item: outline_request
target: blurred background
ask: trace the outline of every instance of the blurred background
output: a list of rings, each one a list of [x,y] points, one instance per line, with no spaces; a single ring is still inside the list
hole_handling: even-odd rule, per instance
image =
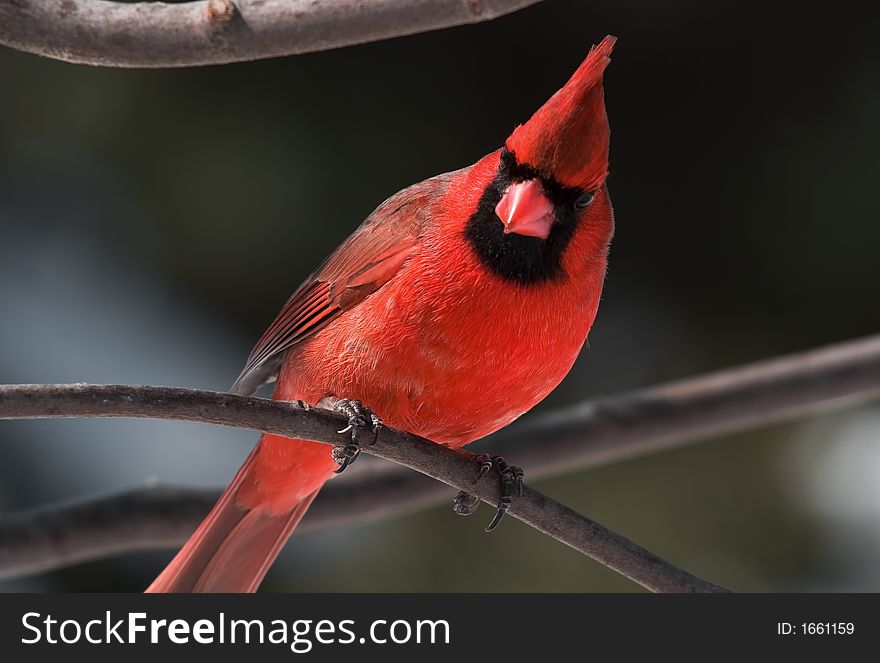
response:
[[[229,66],[165,71],[88,69],[0,49],[0,78],[6,91],[0,109],[0,382],[115,382],[227,389],[255,340],[301,280],[384,198],[408,184],[473,162],[496,147],[565,81],[592,45],[609,32],[621,37],[605,80],[613,136],[610,188],[618,223],[604,299],[589,345],[571,374],[542,409],[880,331],[880,193],[880,5],[867,3],[648,0],[551,0],[494,22],[318,54]],[[880,591],[880,408],[874,404],[537,483],[537,487],[702,577],[741,591]],[[293,538],[263,586],[272,591],[638,591],[636,586],[510,518],[490,537],[483,533],[490,510],[465,521],[444,507],[389,521]],[[147,482],[219,487],[227,483],[258,436],[249,432],[166,422],[90,420],[0,423],[0,513],[133,487]],[[169,551],[128,556],[0,583],[1,590],[141,591],[172,556]]]

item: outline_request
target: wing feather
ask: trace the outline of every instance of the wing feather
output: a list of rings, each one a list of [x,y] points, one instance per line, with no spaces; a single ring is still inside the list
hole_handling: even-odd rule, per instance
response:
[[[231,388],[232,393],[251,394],[276,374],[284,353],[296,344],[317,332],[345,311],[353,308],[392,279],[416,250],[423,230],[429,218],[429,203],[445,189],[451,174],[446,174],[416,184],[394,195],[377,208],[351,236],[297,289],[254,347],[240,375]]]

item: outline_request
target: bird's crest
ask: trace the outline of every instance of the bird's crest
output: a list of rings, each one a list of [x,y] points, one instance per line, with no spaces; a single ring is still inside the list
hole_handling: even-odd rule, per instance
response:
[[[603,76],[616,40],[614,36],[606,36],[598,46],[593,47],[583,62],[564,86],[558,91],[524,124],[517,127],[506,142],[507,148],[514,153],[518,163],[530,166],[543,174],[548,175],[564,186],[575,187],[589,191],[600,187],[607,175],[610,131],[604,104]]]

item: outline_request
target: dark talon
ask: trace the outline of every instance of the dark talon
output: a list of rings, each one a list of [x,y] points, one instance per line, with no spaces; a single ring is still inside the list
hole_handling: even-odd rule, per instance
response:
[[[340,467],[333,473],[340,473],[356,460],[359,455],[361,450],[359,444],[354,440],[344,445],[334,445],[332,452],[332,456]]]
[[[524,472],[521,468],[508,465],[501,457],[497,456],[492,458],[492,462],[499,473],[501,478],[501,489],[497,509],[495,515],[490,523],[485,530],[487,533],[493,531],[500,523],[511,504],[513,496],[522,497]]]
[[[487,533],[491,533],[500,523],[509,506],[511,501],[510,497],[504,497],[499,500],[499,504],[494,517],[484,531]]]
[[[481,464],[480,471],[474,483],[486,476],[493,466],[497,469],[501,479],[501,487],[497,509],[495,515],[485,531],[490,532],[496,528],[511,505],[513,497],[521,497],[523,492],[523,485],[524,473],[521,468],[508,465],[501,456],[490,456],[486,453],[472,457]],[[460,491],[453,500],[453,509],[457,515],[470,515],[475,512],[479,504],[480,499],[464,491]]]
[[[453,510],[457,515],[466,516],[472,515],[476,510],[479,504],[480,499],[464,491],[459,491],[453,501]]]
[[[355,461],[361,452],[361,446],[358,438],[359,432],[368,427],[372,429],[374,435],[370,444],[374,444],[377,439],[382,423],[378,416],[358,401],[346,399],[335,399],[331,406],[333,410],[348,417],[348,425],[338,433],[343,434],[350,432],[350,440],[345,443],[339,443],[333,446],[332,453],[333,458],[340,467],[334,473],[339,474]]]
[[[483,453],[476,456],[475,460],[481,463],[480,473],[473,483],[476,483],[484,477],[491,469],[493,465],[493,459],[488,453]]]
[[[453,501],[453,510],[457,515],[466,516],[472,515],[477,509],[480,502],[479,498],[465,491],[459,491]],[[471,457],[481,464],[479,475],[473,482],[475,484],[486,475],[492,467],[492,457],[486,453],[474,455],[462,450],[462,453]]]

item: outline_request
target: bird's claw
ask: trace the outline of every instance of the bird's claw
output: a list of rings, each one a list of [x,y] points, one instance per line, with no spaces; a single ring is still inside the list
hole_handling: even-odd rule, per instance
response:
[[[470,494],[465,491],[459,491],[453,501],[453,510],[457,515],[468,516],[475,512],[479,503],[479,498]]]
[[[481,463],[480,473],[473,483],[475,484],[483,478],[490,471],[493,466],[493,457],[486,453],[481,453],[474,459]]]
[[[333,460],[340,466],[333,472],[339,474],[355,461],[360,454],[361,450],[359,444],[355,439],[345,444],[339,444],[333,446],[332,453]]]
[[[511,505],[513,497],[522,497],[524,473],[521,468],[507,464],[502,457],[485,454],[480,454],[475,458],[481,465],[479,474],[474,483],[476,483],[481,479],[494,467],[499,473],[501,480],[501,489],[497,509],[495,515],[485,531],[490,532],[496,528]],[[453,500],[453,508],[456,514],[468,516],[475,512],[480,499],[464,491],[460,491]]]
[[[497,509],[495,515],[490,523],[485,530],[487,532],[492,532],[500,523],[511,504],[514,496],[518,497],[522,497],[523,487],[524,473],[522,469],[516,466],[509,465],[499,456],[492,457],[492,462],[501,477],[501,489]]]
[[[348,417],[348,425],[337,433],[342,434],[351,433],[348,441],[344,443],[340,442],[334,445],[332,451],[332,457],[339,466],[334,472],[339,474],[355,461],[361,452],[361,445],[359,439],[359,432],[369,428],[373,433],[371,444],[375,443],[382,425],[381,419],[359,401],[346,399],[335,399],[331,406],[333,410]]]

